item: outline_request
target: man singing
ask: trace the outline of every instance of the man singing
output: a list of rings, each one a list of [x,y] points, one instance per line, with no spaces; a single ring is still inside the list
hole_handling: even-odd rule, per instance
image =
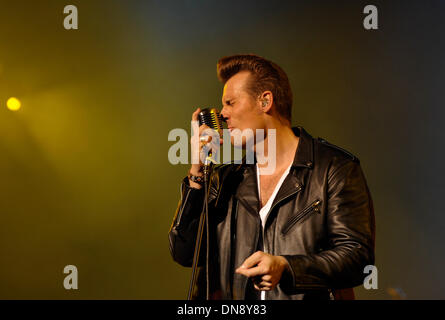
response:
[[[266,172],[267,162],[217,165],[211,175],[208,203],[209,247],[204,240],[200,256],[197,281],[193,291],[193,299],[354,299],[353,287],[363,284],[365,266],[374,264],[375,223],[372,201],[358,158],[321,138],[313,138],[302,126],[291,128],[292,93],[287,75],[277,64],[255,55],[236,55],[219,59],[217,66],[218,79],[224,84],[222,100],[223,108],[221,112],[231,133],[231,142],[235,143],[237,131],[264,129],[264,137],[253,137],[253,150],[261,144],[264,153],[269,159],[272,155],[275,161],[274,172]],[[204,191],[202,180],[202,163],[192,165],[188,175],[182,182],[181,197],[169,234],[170,250],[174,260],[184,266],[191,267],[200,215],[203,209]],[[268,148],[272,131],[275,135],[275,154],[270,154]],[[197,121],[200,109],[192,114],[192,120]],[[244,147],[249,144],[245,135],[241,142]],[[206,126],[201,125],[197,134],[201,135]]]

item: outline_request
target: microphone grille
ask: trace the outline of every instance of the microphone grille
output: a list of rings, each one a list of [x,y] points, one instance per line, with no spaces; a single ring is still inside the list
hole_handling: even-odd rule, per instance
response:
[[[199,121],[199,125],[205,124],[206,125],[211,128],[215,130],[223,129],[222,122],[222,117],[221,115],[216,108],[206,108],[202,110],[201,111],[198,116]]]

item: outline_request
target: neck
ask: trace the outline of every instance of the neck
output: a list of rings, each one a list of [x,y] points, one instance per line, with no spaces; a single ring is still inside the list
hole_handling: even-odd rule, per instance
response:
[[[280,122],[276,119],[272,119],[274,120],[268,123],[265,129],[265,139],[259,143],[264,150],[264,157],[267,159],[275,156],[276,170],[280,171],[281,169],[286,168],[291,164],[294,158],[296,150],[298,146],[299,139],[293,132],[290,126],[284,124]],[[270,147],[270,143],[273,143],[273,139],[271,139],[270,129],[274,129],[276,134],[275,145],[275,155],[273,155],[273,148]],[[257,164],[260,168],[268,165],[267,163],[263,164]]]

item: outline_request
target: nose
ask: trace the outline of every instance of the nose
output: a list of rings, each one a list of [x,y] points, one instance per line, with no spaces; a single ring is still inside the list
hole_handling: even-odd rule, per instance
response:
[[[221,111],[221,115],[223,119],[223,121],[227,121],[229,117],[229,115],[226,107],[224,106]]]

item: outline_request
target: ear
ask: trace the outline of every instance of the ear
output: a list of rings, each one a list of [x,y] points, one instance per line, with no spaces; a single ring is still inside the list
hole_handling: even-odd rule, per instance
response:
[[[259,100],[261,107],[262,111],[265,113],[269,113],[273,104],[273,95],[271,91],[265,91],[259,96]]]

